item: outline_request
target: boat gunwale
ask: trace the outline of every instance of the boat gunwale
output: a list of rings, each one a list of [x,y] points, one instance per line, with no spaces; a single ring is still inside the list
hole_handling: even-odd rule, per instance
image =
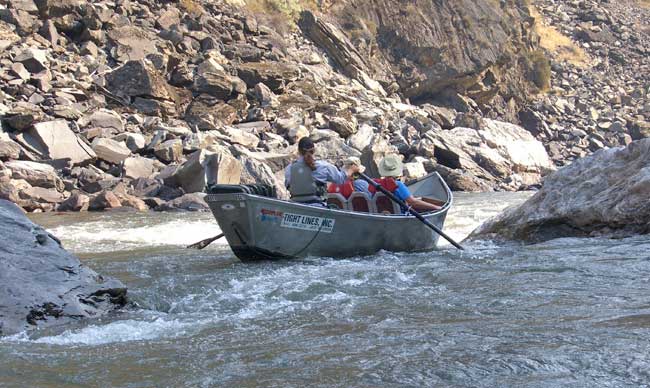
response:
[[[284,206],[290,206],[298,208],[303,208],[307,210],[325,212],[322,216],[328,213],[332,213],[355,218],[370,219],[377,219],[385,221],[409,219],[416,219],[416,217],[411,215],[395,214],[368,213],[337,209],[318,207],[293,201],[280,199],[245,193],[229,193],[225,194],[208,194],[206,197],[206,202],[222,202],[234,197],[240,198],[244,197],[246,201],[255,200],[274,203],[278,203]],[[437,178],[447,192],[448,200],[442,208],[434,212],[420,213],[424,218],[431,218],[438,215],[447,213],[453,203],[453,196],[450,189],[442,177],[436,172],[415,180],[408,183],[412,184],[433,177]],[[225,199],[218,201],[213,201],[209,200],[210,196],[223,197]]]

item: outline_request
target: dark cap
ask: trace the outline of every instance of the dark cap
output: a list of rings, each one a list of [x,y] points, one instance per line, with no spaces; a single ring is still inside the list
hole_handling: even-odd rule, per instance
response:
[[[298,145],[298,149],[299,151],[303,151],[312,149],[316,146],[315,145],[312,139],[308,137],[304,137],[299,140]]]

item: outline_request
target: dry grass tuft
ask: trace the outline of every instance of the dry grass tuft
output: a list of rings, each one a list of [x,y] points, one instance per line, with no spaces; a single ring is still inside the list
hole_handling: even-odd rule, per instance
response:
[[[205,11],[201,5],[194,0],[180,0],[179,3],[180,7],[188,13],[194,15],[202,15]]]
[[[231,4],[245,8],[259,19],[267,22],[274,26],[277,31],[282,34],[287,31],[295,29],[300,13],[304,10],[318,10],[323,8],[322,0],[230,0],[226,0]]]
[[[562,62],[567,62],[579,67],[588,67],[589,61],[588,56],[584,50],[568,37],[553,27],[543,23],[543,18],[535,9],[531,7],[531,14],[535,19],[535,23],[534,28],[536,32],[540,37],[540,46],[549,53],[555,59]]]

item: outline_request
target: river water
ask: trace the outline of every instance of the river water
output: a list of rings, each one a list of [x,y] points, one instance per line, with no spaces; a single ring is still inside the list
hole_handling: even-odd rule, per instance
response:
[[[221,240],[202,251],[184,249],[185,245],[219,233],[210,213],[91,213],[60,215],[46,214],[32,217],[62,239],[65,246],[96,271],[122,279],[135,306],[118,315],[57,328],[0,338],[0,387],[504,387],[637,387],[650,385],[650,237],[639,237],[621,240],[565,238],[534,245],[498,244],[488,241],[466,242],[462,253],[445,244],[441,251],[412,254],[383,252],[375,256],[338,259],[315,257],[302,260],[242,264]],[[477,225],[506,206],[524,201],[528,193],[459,194],[444,230],[459,241]]]

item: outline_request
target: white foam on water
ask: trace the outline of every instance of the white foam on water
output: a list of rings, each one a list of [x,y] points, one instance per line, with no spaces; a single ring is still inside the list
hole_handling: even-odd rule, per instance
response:
[[[216,235],[221,232],[216,222],[207,220],[173,220],[156,224],[133,226],[127,222],[121,223],[113,221],[94,221],[56,227],[49,231],[54,235],[60,237],[65,245],[75,251],[85,252],[89,247],[94,251],[113,251],[117,249],[135,248],[139,247],[169,245],[179,245],[184,246]],[[222,239],[214,242],[213,244],[228,244]]]
[[[59,335],[42,337],[35,339],[30,339],[26,333],[22,333],[6,338],[11,341],[56,345],[84,345],[93,346],[114,343],[136,341],[154,340],[160,338],[174,338],[187,335],[190,330],[194,330],[206,322],[188,321],[186,322],[174,319],[158,318],[152,321],[126,320],[113,322],[105,325],[91,325],[78,330],[67,330]]]

